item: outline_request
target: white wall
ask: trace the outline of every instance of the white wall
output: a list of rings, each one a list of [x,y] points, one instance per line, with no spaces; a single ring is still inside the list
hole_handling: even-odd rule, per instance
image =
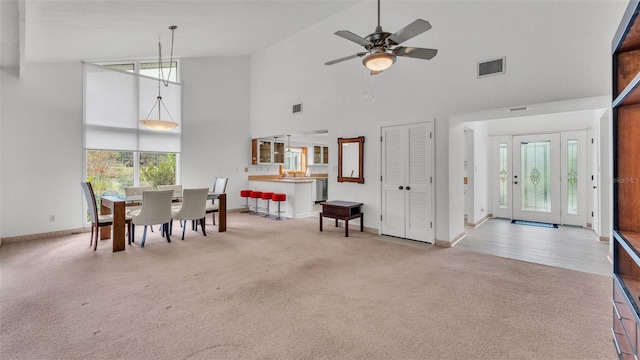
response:
[[[239,197],[240,190],[248,186],[247,174],[243,171],[250,163],[251,146],[249,133],[250,63],[249,56],[243,57],[185,58],[181,60],[183,87],[183,115],[184,123],[182,131],[182,187],[212,187],[215,177],[228,177],[227,192],[227,207],[231,209],[243,207],[244,201]]]
[[[375,30],[375,3],[364,2],[254,55],[251,62],[251,132],[257,134],[299,132],[321,128],[329,129],[329,150],[335,155],[337,137],[365,136],[365,184],[337,183],[335,177],[337,170],[336,158],[331,157],[329,168],[329,198],[364,202],[365,226],[379,228],[380,200],[380,158],[379,129],[381,125],[430,120],[435,119],[436,153],[436,240],[451,240],[464,231],[463,185],[461,181],[463,168],[450,168],[449,163],[462,163],[464,157],[459,145],[463,143],[463,126],[455,120],[451,124],[450,116],[466,112],[605,95],[610,93],[610,43],[627,3],[620,2],[577,1],[573,2],[423,2],[396,1],[382,9],[382,26],[387,31],[394,32],[417,18],[425,18],[434,28],[408,41],[406,45],[440,49],[438,55],[430,61],[402,58],[390,69],[374,78],[375,101],[363,96],[366,89],[365,72],[358,58],[326,67],[323,62],[362,51],[358,45],[332,34],[337,30],[346,29],[363,36]],[[507,56],[507,74],[480,79],[476,77],[476,62],[500,56]],[[289,112],[291,104],[304,102],[304,114],[293,117]]]
[[[82,226],[82,209],[84,200],[80,185],[82,178],[82,138],[82,65],[78,63],[37,64],[22,64],[20,79],[2,71],[2,130],[0,135],[1,163],[1,188],[2,198],[1,207],[2,227],[0,231],[2,237],[39,233],[78,228]],[[49,215],[55,215],[55,221],[50,222]]]

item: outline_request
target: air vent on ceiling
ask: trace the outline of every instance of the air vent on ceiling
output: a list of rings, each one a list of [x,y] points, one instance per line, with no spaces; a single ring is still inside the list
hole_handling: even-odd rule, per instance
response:
[[[488,76],[503,74],[506,72],[506,57],[500,57],[502,58],[493,59],[485,61],[479,62],[477,68],[478,74],[478,78],[482,78]]]
[[[302,113],[302,103],[298,104],[293,105],[292,110],[292,112],[293,114]]]

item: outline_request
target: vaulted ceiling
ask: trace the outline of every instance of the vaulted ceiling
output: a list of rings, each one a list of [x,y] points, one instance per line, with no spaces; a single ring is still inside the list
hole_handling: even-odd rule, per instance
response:
[[[11,16],[20,20],[19,40],[22,44],[22,61],[29,62],[68,61],[85,60],[110,60],[157,57],[157,43],[160,38],[168,55],[171,33],[168,26],[178,25],[175,35],[175,57],[228,56],[247,55],[287,38],[359,2],[343,0],[284,0],[280,1],[264,0],[245,1],[169,0],[154,1],[148,0],[23,0],[1,0],[15,2],[18,10]],[[3,9],[3,22],[9,17]]]

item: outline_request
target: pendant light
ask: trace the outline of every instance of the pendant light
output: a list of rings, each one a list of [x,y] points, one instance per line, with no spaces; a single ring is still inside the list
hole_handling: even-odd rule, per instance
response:
[[[295,157],[295,154],[291,151],[290,140],[291,135],[287,135],[288,140],[286,141],[288,142],[287,149],[285,153],[285,156],[291,158],[291,157]]]
[[[153,107],[145,119],[139,121],[140,124],[152,130],[161,131],[167,131],[175,128],[179,125],[174,120],[162,100],[161,91],[161,84],[168,88],[173,61],[174,30],[178,27],[174,25],[168,27],[172,34],[171,39],[171,52],[167,80],[164,79],[162,57],[162,46],[160,40],[158,43],[159,54],[158,69],[158,95]],[[170,120],[162,120],[162,111],[163,107]],[[151,119],[149,118],[157,107],[157,119]]]

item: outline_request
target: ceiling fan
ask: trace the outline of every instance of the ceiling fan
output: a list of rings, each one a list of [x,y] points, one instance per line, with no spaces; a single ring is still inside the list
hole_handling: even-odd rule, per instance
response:
[[[363,65],[370,70],[372,75],[378,74],[385,70],[395,63],[397,56],[401,56],[429,60],[436,56],[437,49],[420,48],[414,47],[396,46],[430,29],[432,25],[427,21],[418,19],[393,34],[383,31],[380,25],[380,0],[378,0],[378,23],[375,32],[363,38],[347,30],[339,30],[334,34],[354,42],[364,47],[367,51],[360,52],[352,55],[326,62],[325,65],[330,65],[357,57],[363,57]]]

